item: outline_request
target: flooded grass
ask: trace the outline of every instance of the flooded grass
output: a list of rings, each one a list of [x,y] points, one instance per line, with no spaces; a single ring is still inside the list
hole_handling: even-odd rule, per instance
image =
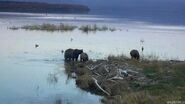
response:
[[[54,24],[44,23],[40,25],[26,25],[21,27],[17,27],[15,26],[9,27],[9,29],[14,30],[22,29],[26,30],[30,30],[30,31],[34,30],[47,31],[51,32],[58,31],[65,32],[69,31],[73,31],[73,30],[77,29],[83,32],[84,33],[92,32],[103,31],[109,31],[113,32],[116,31],[116,28],[112,28],[105,26],[89,25],[85,25],[79,26],[81,27],[66,24],[62,24],[58,25]]]
[[[84,25],[80,27],[79,30],[83,31],[85,33],[91,32],[102,31],[111,31],[112,32],[117,30],[114,28],[110,28],[106,26],[100,26],[102,27],[95,25]]]
[[[26,25],[21,27],[21,29],[30,30],[34,30],[49,31],[72,31],[78,27],[74,26],[65,24],[62,24],[58,25],[45,23],[41,25]]]
[[[13,26],[11,27],[7,28],[9,29],[12,30],[18,30],[19,28],[20,27]]]

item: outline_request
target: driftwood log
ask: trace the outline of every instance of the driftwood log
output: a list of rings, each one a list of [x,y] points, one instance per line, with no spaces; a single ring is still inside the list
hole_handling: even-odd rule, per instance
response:
[[[110,96],[110,94],[106,91],[98,84],[98,80],[93,77],[92,78],[94,81],[97,87],[103,92],[107,95]]]

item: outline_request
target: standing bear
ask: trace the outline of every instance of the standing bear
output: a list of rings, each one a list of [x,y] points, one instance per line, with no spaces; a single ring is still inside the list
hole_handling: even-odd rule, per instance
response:
[[[83,62],[85,62],[89,60],[89,58],[87,54],[88,53],[83,53],[85,52],[81,53],[80,57],[80,61]]]
[[[132,59],[135,59],[139,60],[140,58],[140,56],[138,50],[131,50],[130,54]]]
[[[75,49],[67,49],[64,54],[65,61],[72,61],[70,60],[74,61],[77,61],[80,54],[83,53],[83,50]]]

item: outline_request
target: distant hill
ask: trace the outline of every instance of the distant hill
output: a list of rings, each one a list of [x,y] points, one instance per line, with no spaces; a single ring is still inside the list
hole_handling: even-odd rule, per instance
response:
[[[91,10],[86,6],[84,5],[74,4],[53,4],[45,3],[29,2],[25,2],[9,1],[0,1],[0,12],[21,12],[38,13],[87,13]]]

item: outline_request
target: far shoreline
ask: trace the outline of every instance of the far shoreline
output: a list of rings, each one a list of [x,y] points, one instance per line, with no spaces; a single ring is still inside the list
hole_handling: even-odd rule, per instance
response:
[[[90,11],[89,7],[84,5],[78,4],[70,4],[64,3],[58,4],[52,3],[36,2],[29,2],[13,1],[0,1],[0,12],[12,12],[29,13],[47,13],[45,14],[50,13],[78,13],[85,14],[89,12]]]

